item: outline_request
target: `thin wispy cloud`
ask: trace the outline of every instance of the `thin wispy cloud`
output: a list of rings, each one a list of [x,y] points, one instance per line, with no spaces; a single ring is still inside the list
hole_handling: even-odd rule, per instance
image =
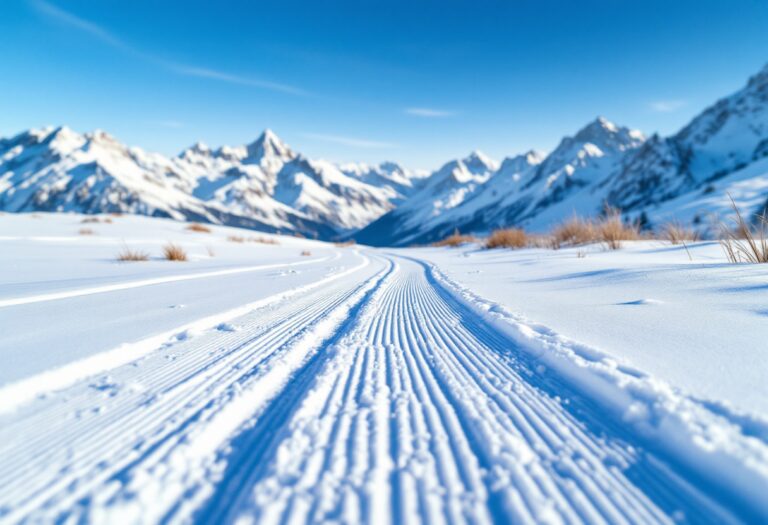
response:
[[[451,117],[456,115],[456,113],[452,111],[431,108],[417,107],[405,109],[405,113],[409,115],[414,116],[426,118],[442,118]]]
[[[649,103],[649,106],[652,111],[664,113],[673,112],[678,110],[685,106],[687,102],[680,100],[660,100]]]
[[[98,25],[69,12],[44,0],[29,0],[37,11],[48,18],[88,34],[115,48],[138,57],[146,61],[162,67],[171,72],[185,76],[209,79],[240,85],[248,86],[296,95],[305,96],[309,93],[300,88],[280,83],[233,74],[203,67],[189,65],[166,60],[141,50],[127,43],[106,29]]]
[[[128,46],[119,39],[101,27],[60,8],[44,0],[31,0],[31,4],[42,14],[59,22],[77,29],[99,39],[112,46],[127,50]]]
[[[163,62],[170,70],[183,75],[218,80],[230,83],[266,89],[297,95],[309,95],[306,91],[289,85],[235,75],[206,68],[184,65],[175,63]]]
[[[310,133],[301,134],[306,138],[357,148],[366,149],[385,149],[397,147],[396,145],[391,143],[379,141],[333,135]]]

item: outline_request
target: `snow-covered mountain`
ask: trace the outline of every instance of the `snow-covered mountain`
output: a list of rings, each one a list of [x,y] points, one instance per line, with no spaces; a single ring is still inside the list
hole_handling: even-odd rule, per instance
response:
[[[9,211],[76,211],[88,213],[105,212],[124,212],[178,218],[193,217],[205,220],[214,220],[215,216],[203,203],[190,194],[196,182],[172,160],[159,155],[149,154],[138,149],[125,147],[108,134],[101,131],[81,135],[65,127],[28,131],[0,142],[0,208]]]
[[[562,141],[548,156],[533,151],[505,159],[500,165],[479,152],[447,163],[431,174],[413,171],[391,162],[378,165],[340,164],[310,159],[291,149],[268,129],[251,144],[213,149],[200,142],[171,158],[128,147],[102,131],[80,134],[64,127],[27,131],[9,139],[0,139],[0,210],[16,211],[124,212],[229,224],[267,231],[295,233],[326,239],[349,238],[376,245],[402,245],[432,242],[456,230],[481,234],[498,227],[519,226],[542,231],[573,214],[596,215],[607,203],[620,209],[632,220],[643,214],[654,223],[676,219],[704,224],[712,213],[720,217],[728,213],[731,195],[744,212],[761,212],[768,203],[768,65],[742,89],[710,106],[672,137],[644,137],[642,133],[598,118]]]
[[[624,155],[642,145],[645,139],[640,132],[617,126],[601,117],[590,123],[571,137],[565,137],[554,151],[546,157],[535,151],[507,159],[497,168],[493,165],[487,165],[483,175],[472,179],[452,178],[441,175],[443,168],[430,177],[427,188],[440,183],[441,191],[433,195],[423,192],[416,193],[400,207],[375,221],[358,233],[356,237],[363,242],[401,245],[430,242],[443,237],[454,230],[482,233],[494,228],[512,225],[543,227],[546,223],[561,219],[565,213],[594,213],[605,199],[605,191],[598,186],[604,177],[615,171]],[[393,231],[389,238],[384,235],[385,231]],[[460,197],[447,200],[445,195]],[[444,206],[446,200],[453,205]]]
[[[609,184],[609,200],[626,211],[660,203],[698,189],[741,169],[768,154],[768,65],[761,71],[752,77],[744,88],[730,96],[722,99],[704,111],[676,134],[667,138],[654,137],[634,155],[628,158],[622,170]]]
[[[394,210],[373,222],[354,235],[359,242],[374,245],[398,245],[420,242],[423,231],[439,231],[450,211],[459,207],[472,197],[474,193],[486,183],[499,167],[497,162],[476,151],[465,158],[448,162],[426,179],[420,189]]]
[[[743,211],[760,214],[768,204],[768,70],[767,66],[748,81],[744,88],[709,107],[673,136],[665,138],[654,135],[647,140],[640,132],[616,125],[601,117],[590,123],[571,137],[566,137],[545,159],[532,152],[504,161],[498,171],[486,175],[484,180],[475,179],[469,191],[461,180],[452,181],[436,172],[426,184],[430,187],[441,181],[440,193],[417,192],[395,210],[379,218],[355,235],[360,241],[382,245],[403,245],[427,243],[443,237],[457,229],[465,233],[485,233],[497,227],[521,226],[534,230],[544,230],[574,214],[589,216],[598,214],[607,204],[618,208],[631,220],[643,214],[654,223],[675,220],[691,221],[706,226],[706,222],[718,222],[730,212],[730,194]],[[443,196],[452,192],[461,195],[447,207]]]
[[[249,145],[212,149],[199,142],[172,159],[125,146],[101,131],[81,135],[65,127],[28,131],[0,142],[0,208],[9,211],[71,211],[88,213],[121,212],[230,224],[268,231],[292,232],[323,238],[334,238],[363,226],[389,210],[412,190],[417,175],[390,163],[374,168],[349,165],[343,169],[330,162],[310,160],[292,150],[269,129]]]

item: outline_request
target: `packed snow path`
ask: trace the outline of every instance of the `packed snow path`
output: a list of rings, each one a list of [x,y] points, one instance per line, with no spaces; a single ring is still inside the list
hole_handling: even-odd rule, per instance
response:
[[[373,252],[306,289],[201,333],[187,333],[132,362],[37,399],[0,418],[0,521],[203,522],[303,523],[308,522],[592,523],[728,522],[752,517],[735,503],[717,500],[694,486],[702,485],[672,462],[645,449],[640,442],[449,295],[420,262]]]

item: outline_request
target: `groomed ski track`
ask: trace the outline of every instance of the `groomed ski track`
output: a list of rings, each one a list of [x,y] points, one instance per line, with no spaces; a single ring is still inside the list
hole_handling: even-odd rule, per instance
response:
[[[374,251],[359,251],[358,264],[343,269],[294,296],[284,297],[201,333],[184,334],[136,360],[35,399],[0,418],[0,522],[252,523],[719,523],[748,520],[748,513],[699,489],[691,474],[647,448],[632,434],[464,306],[436,282],[426,265],[411,259]]]

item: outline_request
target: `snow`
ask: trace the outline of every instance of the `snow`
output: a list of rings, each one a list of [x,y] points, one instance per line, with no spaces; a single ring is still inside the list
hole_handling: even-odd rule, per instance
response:
[[[729,265],[718,242],[688,243],[691,260],[683,246],[673,246],[661,241],[627,242],[622,250],[608,251],[598,245],[560,249],[482,250],[472,245],[450,251],[435,248],[408,251],[435,263],[448,276],[480,295],[527,319],[531,319],[582,343],[609,354],[618,361],[684,389],[699,398],[726,403],[736,410],[758,415],[768,415],[768,392],[763,382],[768,375],[768,363],[765,346],[755,343],[768,337],[764,291],[768,270],[760,265]]]
[[[216,226],[209,233],[188,231],[184,222],[123,215],[83,225],[84,215],[71,214],[1,214],[0,223],[0,520],[7,522],[364,522],[368,523],[761,522],[768,518],[768,431],[765,359],[757,342],[766,339],[760,297],[768,269],[728,265],[712,242],[689,246],[692,262],[681,248],[650,242],[628,243],[622,250],[610,253],[596,246],[561,250],[385,249],[345,246]],[[189,262],[168,262],[157,256],[169,240],[186,248]],[[124,245],[148,251],[148,262],[116,263],[115,254]],[[256,236],[279,244],[228,241],[230,236]],[[85,225],[93,235],[76,234]]]
[[[0,215],[0,248],[6,256],[0,260],[0,312],[14,311],[17,315],[0,315],[0,348],[5,350],[6,365],[0,372],[0,386],[46,369],[143,339],[205,316],[242,305],[283,290],[285,286],[310,283],[343,262],[326,248],[310,241],[281,237],[279,246],[249,242],[241,244],[228,241],[229,235],[269,239],[275,237],[224,227],[212,227],[213,233],[188,232],[184,223],[130,216],[102,216],[112,222],[82,223],[84,216],[41,214],[33,215]],[[162,245],[175,242],[189,252],[190,262],[176,264],[160,260]],[[125,246],[149,253],[153,260],[141,263],[119,263],[114,259]],[[77,321],[88,315],[108,317],[109,322],[94,326]],[[255,289],[248,284],[258,276],[272,276]],[[310,261],[299,254],[305,247],[314,252]],[[227,295],[214,293],[221,285],[232,289]],[[94,231],[93,235],[77,235],[85,227]],[[35,329],[42,324],[46,324],[46,330]],[[295,273],[284,273],[291,268]]]

